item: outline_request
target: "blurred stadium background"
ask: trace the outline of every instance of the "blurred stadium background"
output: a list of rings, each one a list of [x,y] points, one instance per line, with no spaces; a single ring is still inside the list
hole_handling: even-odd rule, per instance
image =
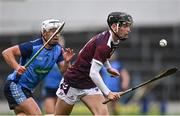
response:
[[[77,55],[80,49],[91,37],[101,31],[107,29],[106,19],[108,14],[113,11],[121,11],[126,12],[132,15],[134,19],[134,27],[130,37],[128,40],[121,44],[118,50],[120,59],[131,74],[131,87],[139,83],[152,78],[161,70],[174,66],[180,68],[180,0],[0,0],[0,50],[1,52],[6,48],[16,44],[30,40],[40,34],[40,25],[43,20],[50,18],[58,18],[61,20],[66,22],[64,29],[63,35],[66,41],[66,46],[74,49]],[[178,72],[170,78],[165,78],[153,87],[149,93],[145,94],[145,97],[151,97],[151,114],[159,114],[158,108],[161,101],[167,101],[167,114],[180,114],[180,72]],[[11,114],[7,105],[7,103],[3,95],[3,84],[8,74],[12,70],[4,61],[1,54],[0,56],[0,108],[0,114]],[[139,114],[139,101],[136,101],[128,105],[121,105],[120,110],[121,114]],[[74,114],[88,114],[82,105],[78,104],[74,109]],[[168,46],[163,48],[159,47],[159,40],[165,38],[168,42]],[[41,99],[40,92],[41,85],[35,90],[35,96],[37,99]]]

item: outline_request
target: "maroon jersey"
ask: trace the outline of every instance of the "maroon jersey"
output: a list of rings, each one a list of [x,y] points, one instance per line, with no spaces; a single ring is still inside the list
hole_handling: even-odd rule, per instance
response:
[[[108,42],[110,38],[110,33],[109,31],[105,31],[95,36],[87,42],[85,46],[83,47],[79,53],[78,57],[74,64],[73,64],[71,68],[68,69],[64,75],[64,80],[71,86],[75,88],[84,89],[93,88],[91,87],[96,87],[96,86],[89,76],[91,65],[92,58],[93,59],[97,60],[103,64],[108,59],[109,59],[112,54],[117,46],[112,45],[112,41],[110,46],[109,47]]]

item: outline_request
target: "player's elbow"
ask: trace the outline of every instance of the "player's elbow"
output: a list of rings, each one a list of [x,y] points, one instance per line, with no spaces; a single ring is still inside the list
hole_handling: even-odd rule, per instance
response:
[[[6,60],[7,60],[13,57],[14,55],[10,48],[6,49],[2,52],[3,59],[4,58]]]
[[[7,48],[6,50],[3,50],[2,55],[4,58],[7,56],[8,52]]]

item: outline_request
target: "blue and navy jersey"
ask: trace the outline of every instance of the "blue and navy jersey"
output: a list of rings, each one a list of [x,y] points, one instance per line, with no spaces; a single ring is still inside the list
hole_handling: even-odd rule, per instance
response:
[[[11,74],[8,76],[8,80],[12,80],[15,81],[22,86],[32,91],[33,91],[37,84],[47,75],[54,65],[56,63],[63,61],[62,49],[60,45],[56,45],[50,49],[48,49],[44,48],[39,54],[30,64],[27,68],[27,70],[19,77],[16,76],[16,72],[15,71]],[[36,39],[36,40],[19,44],[19,48],[21,53],[20,62],[21,65],[25,65],[34,54],[43,46],[43,42],[42,38],[41,38]]]
[[[51,70],[46,76],[44,82],[44,87],[47,88],[58,89],[60,81],[61,81],[62,77],[62,75],[57,65],[55,64]]]
[[[114,92],[119,92],[121,89],[121,79],[118,77],[111,77],[111,76],[107,71],[105,67],[104,66],[101,70],[101,74],[104,81],[104,82],[109,89]],[[110,63],[112,67],[113,68],[119,71],[121,71],[123,68],[122,64],[120,63],[122,62],[117,61],[114,61],[110,62]]]

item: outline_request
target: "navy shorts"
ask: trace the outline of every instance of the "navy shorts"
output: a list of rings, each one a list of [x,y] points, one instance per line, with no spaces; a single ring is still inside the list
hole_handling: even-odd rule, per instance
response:
[[[27,99],[27,98],[32,97],[33,97],[32,92],[29,90],[10,80],[9,80],[7,81],[6,82],[4,88],[4,94],[8,102],[9,106],[9,108],[12,110],[13,109],[18,105]]]
[[[53,97],[57,97],[56,94],[56,92],[58,88],[51,88],[45,87],[43,91],[43,98]]]

